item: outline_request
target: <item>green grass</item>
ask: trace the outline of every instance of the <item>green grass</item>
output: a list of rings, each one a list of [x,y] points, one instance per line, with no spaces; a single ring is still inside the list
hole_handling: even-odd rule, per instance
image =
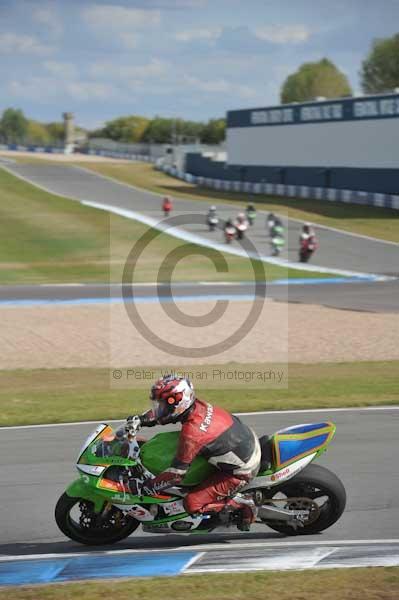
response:
[[[149,407],[148,392],[151,380],[140,384],[133,380],[121,381],[119,385],[111,379],[111,371],[104,369],[66,369],[42,370],[0,371],[0,426],[73,421],[122,419],[133,413],[138,413]],[[371,362],[317,364],[313,365],[291,364],[288,370],[288,387],[238,385],[234,386],[222,383],[201,385],[200,381],[194,380],[198,395],[232,411],[242,412],[268,410],[297,409],[394,405],[399,403],[397,380],[399,361]],[[252,370],[269,368],[269,365],[246,365],[233,364],[224,366],[236,369]]]
[[[91,170],[114,178],[124,182],[162,194],[170,194],[176,197],[191,198],[197,200],[201,199],[213,203],[218,200],[233,203],[237,206],[243,207],[250,201],[257,204],[258,208],[283,214],[298,219],[390,241],[399,242],[399,211],[334,202],[270,196],[245,194],[217,191],[199,187],[176,179],[154,169],[152,165],[137,163],[129,164],[123,163],[78,163]]]
[[[399,584],[399,567],[380,567],[378,568],[332,569],[320,571],[311,570],[299,572],[266,572],[231,574],[194,575],[177,577],[159,577],[92,582],[61,584],[53,584],[45,586],[6,588],[0,591],[0,598],[18,600],[68,600],[75,598],[82,600],[97,600],[105,595],[120,600],[130,600],[135,597],[144,600],[152,600],[156,598],[172,598],[176,600],[185,600],[201,598],[201,600],[263,600],[267,598],[274,600],[334,600],[397,600]]]
[[[150,229],[139,222],[112,215],[48,193],[17,178],[0,168],[0,284],[90,282],[122,281],[123,268],[128,254],[137,240]],[[230,281],[253,280],[254,276],[250,260],[223,253],[227,264],[227,271],[218,272],[208,258],[191,254],[200,248],[164,234],[159,234],[143,253],[136,266],[134,282],[156,281],[160,264],[172,250],[184,246],[188,256],[178,263],[173,273],[173,281],[221,280]],[[315,277],[324,275],[264,264],[267,280],[290,277]],[[222,258],[218,257],[217,264],[222,269]]]

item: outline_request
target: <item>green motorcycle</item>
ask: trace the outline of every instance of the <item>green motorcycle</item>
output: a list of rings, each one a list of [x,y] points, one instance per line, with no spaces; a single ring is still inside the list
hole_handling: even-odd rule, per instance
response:
[[[141,525],[144,532],[155,533],[208,533],[216,528],[237,524],[239,513],[222,511],[219,515],[191,515],[185,512],[183,502],[185,494],[212,474],[214,469],[201,455],[194,460],[181,485],[155,496],[142,496],[132,491],[132,481],[142,482],[146,478],[155,476],[169,467],[176,452],[179,432],[159,433],[148,441],[140,441],[136,434],[140,426],[138,418],[126,428],[115,432],[108,424],[100,424],[87,439],[79,455],[76,466],[80,476],[69,485],[57,502],[55,516],[58,527],[70,539],[88,545],[99,545],[115,543],[129,536]],[[286,535],[312,534],[325,530],[336,522],[344,511],[346,500],[345,488],[337,476],[326,468],[311,463],[325,451],[335,432],[335,425],[328,421],[291,427],[260,438],[262,457],[259,473],[240,493],[254,500],[258,508],[256,521]]]

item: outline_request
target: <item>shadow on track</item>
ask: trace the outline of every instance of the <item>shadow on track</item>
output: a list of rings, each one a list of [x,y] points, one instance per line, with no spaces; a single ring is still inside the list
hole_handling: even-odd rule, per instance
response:
[[[193,535],[189,536],[177,535],[138,537],[132,536],[117,544],[100,546],[87,546],[76,543],[72,541],[58,542],[40,542],[36,543],[28,542],[24,542],[0,545],[0,556],[19,556],[37,554],[64,554],[100,552],[115,550],[156,550],[182,548],[190,546],[196,546],[218,544],[225,543],[234,545],[234,542],[247,542],[259,540],[263,541],[285,539],[286,536],[273,532],[258,533],[254,532],[249,534],[239,533],[235,534]]]

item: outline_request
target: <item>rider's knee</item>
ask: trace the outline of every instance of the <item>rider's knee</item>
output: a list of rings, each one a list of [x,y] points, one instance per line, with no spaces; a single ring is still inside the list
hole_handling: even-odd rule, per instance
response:
[[[195,497],[195,494],[189,494],[184,498],[183,505],[187,513],[192,514],[200,512],[200,511],[202,507],[202,503],[199,499]]]

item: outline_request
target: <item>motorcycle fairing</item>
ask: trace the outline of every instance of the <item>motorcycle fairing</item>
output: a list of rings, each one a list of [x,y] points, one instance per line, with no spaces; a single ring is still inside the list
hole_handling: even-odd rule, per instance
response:
[[[170,467],[176,453],[179,435],[178,431],[157,434],[143,445],[140,454],[142,463],[152,474],[157,475]],[[186,473],[182,483],[183,486],[194,486],[199,484],[212,474],[215,470],[203,456],[197,456]]]
[[[273,450],[276,470],[283,468],[295,461],[310,454],[324,451],[334,435],[336,427],[332,422],[320,422],[295,426],[281,430],[273,436]]]

